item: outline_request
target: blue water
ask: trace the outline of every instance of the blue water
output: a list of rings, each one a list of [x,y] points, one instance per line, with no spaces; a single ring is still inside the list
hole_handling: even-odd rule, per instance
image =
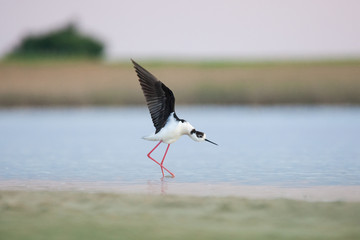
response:
[[[239,184],[289,186],[340,185],[360,185],[360,107],[221,107],[217,106],[197,107],[187,107],[183,106],[176,109],[179,117],[186,119],[198,130],[204,131],[209,139],[219,144],[219,147],[208,143],[198,143],[185,136],[171,145],[164,165],[177,176],[167,181],[179,182],[230,183]],[[159,166],[147,158],[147,154],[157,143],[140,139],[154,130],[147,109],[143,107],[130,107],[128,108],[48,108],[4,109],[0,110],[0,180],[38,180],[81,181],[114,181],[132,184],[156,180],[162,176]],[[163,144],[153,153],[153,157],[160,160],[167,146]]]

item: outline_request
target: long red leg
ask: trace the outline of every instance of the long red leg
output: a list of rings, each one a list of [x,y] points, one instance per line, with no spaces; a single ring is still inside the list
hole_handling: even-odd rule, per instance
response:
[[[151,158],[150,155],[161,143],[163,141],[159,141],[159,143],[149,152],[147,156],[150,158]],[[153,160],[153,161],[157,162],[154,160]]]
[[[160,166],[164,177],[163,169],[164,169],[168,172],[174,177],[175,175],[172,173],[158,162],[150,156],[153,151],[160,145],[162,141],[158,141],[160,142],[147,154],[148,157]],[[162,161],[163,162],[165,157],[165,155]],[[167,153],[167,151],[169,147],[169,145],[166,151]],[[166,153],[165,154],[166,156]]]
[[[163,163],[167,154],[168,150],[170,146],[170,144],[168,144],[167,148],[164,155],[162,160],[161,163],[161,167],[164,168],[163,165]],[[167,170],[172,176],[173,177],[175,177],[175,175],[169,171]],[[162,173],[164,177],[164,173],[162,168]]]

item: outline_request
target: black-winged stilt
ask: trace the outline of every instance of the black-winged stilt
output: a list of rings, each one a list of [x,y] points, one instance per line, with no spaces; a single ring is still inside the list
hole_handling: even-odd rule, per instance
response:
[[[139,79],[140,84],[144,94],[156,132],[143,138],[146,140],[155,141],[159,141],[159,143],[146,155],[161,167],[162,174],[164,178],[164,169],[174,177],[176,176],[163,166],[164,161],[170,145],[179,139],[183,135],[187,135],[195,141],[199,142],[206,141],[216,145],[217,144],[207,139],[205,133],[198,131],[188,122],[178,117],[175,112],[175,99],[172,91],[148,71],[131,59]],[[168,144],[164,155],[160,163],[151,157],[151,154],[162,142]]]

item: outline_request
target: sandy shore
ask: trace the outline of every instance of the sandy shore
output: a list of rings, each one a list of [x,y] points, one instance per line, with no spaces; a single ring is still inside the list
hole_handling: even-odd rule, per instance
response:
[[[152,182],[150,181],[145,184],[126,184],[118,182],[87,182],[73,181],[69,182],[61,181],[53,181],[33,180],[29,181],[19,180],[0,180],[0,190],[35,191],[73,191],[94,192],[117,193],[149,194],[158,195],[175,195],[198,196],[230,196],[254,199],[276,199],[281,198],[297,200],[330,202],[335,201],[360,202],[360,186],[323,186],[301,187],[254,186],[244,185],[235,185],[227,183],[205,184],[207,183],[177,183],[171,182],[166,179],[164,181]]]
[[[176,183],[174,179],[165,179],[164,181],[152,182],[136,185],[130,185],[122,183],[96,182],[18,181],[8,181],[0,180],[0,239],[33,240],[43,239],[52,240],[64,239],[75,240],[82,239],[93,240],[142,239],[151,240],[172,239],[176,240],[191,239],[201,240],[218,239],[261,239],[334,240],[360,239],[360,203],[359,186],[320,186],[307,188],[262,186],[245,186],[220,183],[215,184],[193,183]]]

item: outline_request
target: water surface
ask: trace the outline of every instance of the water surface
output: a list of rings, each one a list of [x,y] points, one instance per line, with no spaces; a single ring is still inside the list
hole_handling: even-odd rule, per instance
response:
[[[220,107],[216,106],[198,107],[182,107],[177,108],[178,117],[188,120],[197,130],[204,131],[209,139],[219,144],[219,147],[208,143],[198,143],[185,136],[175,143],[171,145],[164,165],[175,174],[177,178],[165,180],[180,183],[224,183],[248,185],[301,186],[330,185],[360,185],[360,107]],[[145,107],[125,107],[123,108],[84,108],[6,109],[0,110],[0,180],[32,180],[120,182],[128,184],[140,184],[159,179],[161,175],[160,168],[145,155],[157,144],[140,138],[152,132],[153,128],[148,111]],[[163,144],[152,155],[160,160],[167,146]]]

